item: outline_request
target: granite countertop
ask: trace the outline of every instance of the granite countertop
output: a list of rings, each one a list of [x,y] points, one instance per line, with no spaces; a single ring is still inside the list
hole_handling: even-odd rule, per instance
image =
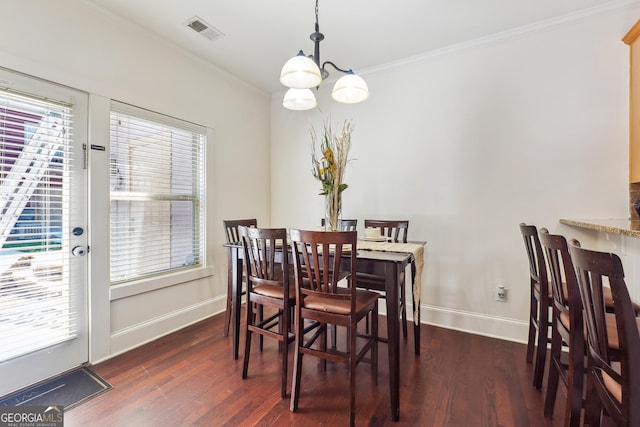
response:
[[[618,219],[560,219],[561,224],[592,230],[640,238],[640,220]]]

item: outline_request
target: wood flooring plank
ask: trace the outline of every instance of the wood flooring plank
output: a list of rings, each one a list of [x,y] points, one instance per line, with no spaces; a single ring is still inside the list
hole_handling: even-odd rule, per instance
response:
[[[294,414],[289,411],[289,398],[282,399],[279,392],[281,359],[275,340],[265,340],[263,353],[256,344],[252,349],[248,379],[241,380],[242,357],[238,361],[232,359],[231,337],[222,337],[223,315],[218,315],[94,366],[94,370],[112,385],[113,389],[65,413],[65,426],[120,426],[266,426],[279,425],[306,426],[337,426],[349,424],[348,374],[346,366],[329,363],[326,372],[320,370],[316,359],[306,356],[303,366],[299,411]],[[412,332],[400,345],[401,381],[400,421],[391,422],[389,410],[387,346],[381,343],[377,385],[373,382],[368,364],[357,366],[356,424],[362,426],[479,426],[562,426],[564,390],[559,390],[554,420],[543,419],[544,384],[542,392],[531,387],[532,366],[525,364],[525,345],[425,325],[421,325],[421,356],[414,356]],[[293,365],[290,361],[289,382]]]

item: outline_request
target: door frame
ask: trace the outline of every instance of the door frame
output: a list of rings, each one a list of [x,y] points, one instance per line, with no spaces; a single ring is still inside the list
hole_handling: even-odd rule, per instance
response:
[[[76,276],[70,281],[75,282],[79,276],[84,284],[75,289],[78,303],[78,337],[0,363],[0,368],[14,373],[10,376],[4,375],[3,382],[0,386],[0,395],[6,394],[72,369],[89,361],[89,269],[89,257],[74,257],[68,254],[75,262],[72,270]],[[77,198],[84,201],[74,212],[64,235],[67,245],[63,245],[63,250],[68,250],[77,245],[84,246],[88,244],[87,230],[89,217],[87,199],[88,185],[88,171],[83,160],[84,156],[83,144],[87,143],[88,133],[89,97],[87,93],[9,70],[0,67],[0,80],[12,90],[36,96],[42,96],[73,105],[73,124],[75,165],[69,185],[74,189],[83,193]],[[82,236],[73,236],[70,229],[77,226],[81,227],[86,231]],[[59,358],[52,363],[52,358]]]

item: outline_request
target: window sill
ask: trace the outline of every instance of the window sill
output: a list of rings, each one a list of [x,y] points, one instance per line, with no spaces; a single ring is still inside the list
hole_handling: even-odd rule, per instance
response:
[[[183,283],[204,278],[209,277],[214,275],[214,268],[211,266],[192,270],[184,271],[159,277],[150,278],[132,282],[115,285],[110,287],[110,301],[113,301],[156,290],[177,285]]]

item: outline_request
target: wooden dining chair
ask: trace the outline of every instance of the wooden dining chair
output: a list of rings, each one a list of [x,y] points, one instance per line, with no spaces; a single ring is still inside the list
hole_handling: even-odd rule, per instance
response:
[[[338,223],[339,225],[339,231],[356,231],[357,227],[357,219],[340,219]],[[321,218],[321,226],[324,227],[326,222],[325,218]]]
[[[239,232],[243,247],[247,281],[247,300],[244,361],[242,375],[243,379],[247,379],[251,347],[251,338],[253,334],[276,339],[281,344],[282,354],[282,367],[281,396],[286,398],[288,363],[288,351],[289,345],[294,339],[294,335],[290,332],[292,308],[295,304],[295,287],[290,286],[288,257],[281,254],[276,258],[276,248],[287,249],[287,232],[285,228],[270,229],[239,226]],[[265,308],[276,311],[265,318]]]
[[[396,242],[407,243],[409,222],[408,220],[378,220],[364,219],[364,228],[379,228],[382,236],[386,236],[390,242]],[[358,272],[356,275],[358,279],[358,287],[365,289],[374,290],[379,293],[382,297],[385,297],[385,278],[380,275]],[[401,315],[403,336],[407,338],[407,321],[405,279],[405,272],[402,270],[400,284],[400,300],[399,311]],[[412,263],[412,279],[415,280],[415,267]]]
[[[522,223],[519,226],[524,241],[529,265],[530,291],[529,327],[526,357],[526,362],[530,364],[534,362],[533,385],[536,389],[540,389],[542,385],[546,361],[547,347],[549,340],[549,312],[553,299],[548,284],[547,270],[536,226]]]
[[[544,408],[544,416],[550,419],[553,415],[560,378],[567,390],[564,418],[564,425],[574,427],[580,426],[585,372],[585,340],[583,324],[582,305],[574,268],[565,236],[550,234],[546,228],[540,228],[539,237],[546,258],[553,299],[551,323],[552,335],[546,394]]]
[[[378,348],[377,342],[378,322],[378,293],[357,289],[357,278],[351,280],[348,288],[338,286],[339,279],[356,272],[356,251],[357,235],[356,231],[336,232],[310,231],[291,229],[290,236],[294,268],[296,297],[295,333],[296,338],[290,411],[295,412],[298,408],[302,375],[303,356],[308,355],[320,358],[322,367],[326,370],[326,361],[345,363],[349,369],[350,426],[355,424],[356,379],[356,367],[369,352],[373,379],[377,383]],[[348,342],[345,349],[327,348],[327,328],[328,324],[346,327]],[[365,334],[358,331],[358,323],[370,313],[372,317],[371,334]],[[311,322],[311,327],[305,329],[305,322]],[[313,377],[306,375],[306,380]],[[311,390],[311,386],[304,389]]]
[[[569,249],[576,273],[578,286],[586,320],[588,357],[587,391],[585,403],[584,425],[599,426],[603,420],[603,414],[609,415],[616,426],[640,426],[640,420],[640,346],[640,338],[637,320],[624,278],[624,270],[620,259],[616,254],[596,251],[581,248],[579,242],[574,239],[569,245]],[[609,283],[613,300],[613,314],[616,328],[607,328],[605,303],[603,285]],[[618,348],[615,355],[611,348],[611,334],[617,335]]]
[[[381,232],[381,236],[386,236],[390,242],[400,242],[407,243],[409,222],[408,220],[380,220],[364,219],[364,228],[379,228]]]
[[[223,336],[228,336],[234,307],[233,300],[234,296],[232,290],[233,280],[232,249],[227,247],[228,271],[226,306],[223,329]],[[238,226],[257,227],[257,219],[243,219],[241,220],[223,220],[223,226],[225,231],[226,243],[239,243],[240,239]],[[243,276],[243,283],[246,283],[246,278]],[[241,286],[244,284],[238,284]]]

